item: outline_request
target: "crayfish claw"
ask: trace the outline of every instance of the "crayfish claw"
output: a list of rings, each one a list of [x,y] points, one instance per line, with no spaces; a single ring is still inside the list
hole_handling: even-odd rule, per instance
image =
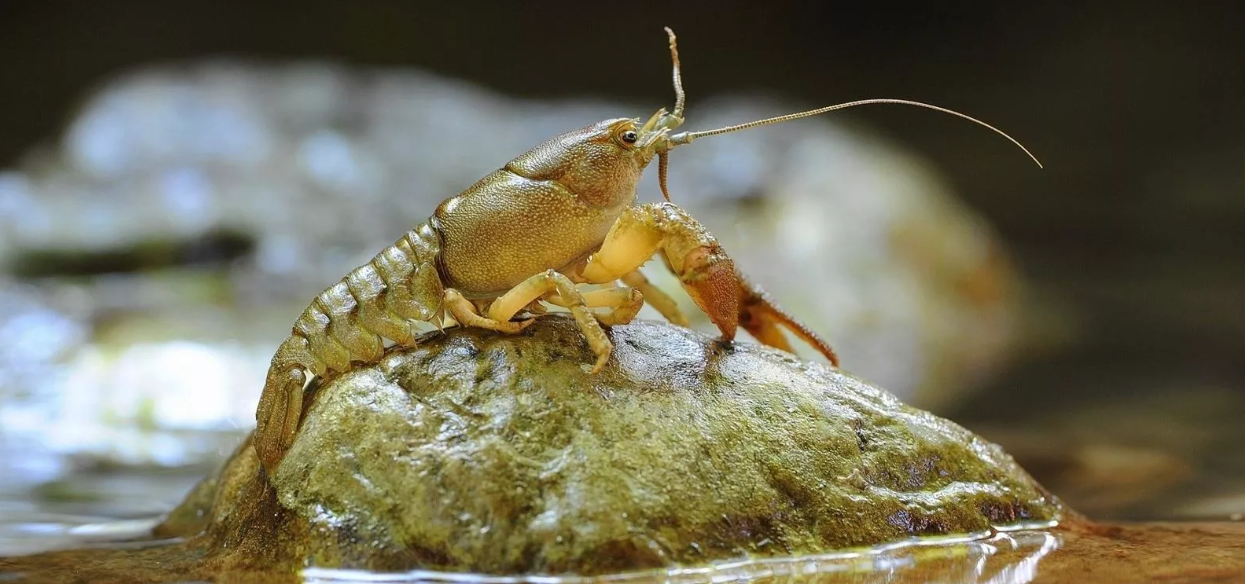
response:
[[[743,328],[759,342],[788,352],[795,353],[781,329],[785,328],[815,348],[830,361],[833,366],[838,367],[839,361],[836,353],[821,337],[782,308],[760,287],[748,281],[741,276],[739,282],[741,301],[739,305],[738,322]]]
[[[739,323],[742,284],[733,261],[719,247],[696,247],[684,257],[680,276],[680,280],[685,289],[696,304],[720,330],[725,340],[733,340]]]

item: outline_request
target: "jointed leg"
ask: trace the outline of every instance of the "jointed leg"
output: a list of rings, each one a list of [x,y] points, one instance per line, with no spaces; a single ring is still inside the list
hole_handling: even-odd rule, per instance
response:
[[[597,358],[593,373],[599,372],[607,362],[613,346],[598,322],[596,317],[588,308],[583,297],[572,281],[565,275],[553,270],[548,270],[529,278],[495,300],[488,309],[488,316],[495,321],[505,321],[533,302],[555,293],[560,297],[572,314]]]
[[[535,321],[531,319],[519,322],[511,322],[509,319],[513,314],[507,316],[503,319],[486,318],[480,315],[473,304],[461,295],[458,291],[451,288],[445,290],[444,299],[446,307],[450,312],[455,321],[464,326],[469,326],[513,334],[519,332]]]
[[[590,308],[606,307],[612,309],[606,313],[593,313],[599,322],[607,326],[614,326],[631,322],[643,307],[645,300],[643,295],[637,290],[627,287],[616,287],[583,293],[581,295],[585,307]],[[545,298],[545,301],[555,305],[570,308],[573,304],[560,296],[556,295]]]
[[[622,276],[622,281],[629,286],[639,291],[645,301],[660,313],[666,319],[677,326],[690,327],[689,321],[679,308],[675,300],[658,287],[653,285],[640,271],[636,270]]]

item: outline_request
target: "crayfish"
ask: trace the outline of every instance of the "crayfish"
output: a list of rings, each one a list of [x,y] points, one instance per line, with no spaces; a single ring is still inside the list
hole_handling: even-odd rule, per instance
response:
[[[613,346],[605,328],[630,322],[647,302],[674,325],[689,326],[673,299],[646,279],[638,269],[658,255],[697,305],[719,329],[724,340],[732,340],[741,326],[762,344],[792,352],[783,328],[811,345],[837,367],[838,359],[830,346],[742,275],[712,234],[690,215],[672,203],[667,187],[668,152],[697,139],[872,103],[894,103],[919,106],[958,116],[989,128],[1024,148],[1001,131],[963,114],[923,103],[896,99],[861,100],[707,131],[674,133],[683,122],[685,100],[674,33],[668,27],[676,102],[672,111],[661,108],[646,121],[636,118],[609,119],[561,134],[525,152],[455,196],[444,200],[429,218],[317,296],[302,313],[272,359],[258,407],[254,444],[265,471],[273,472],[293,442],[302,418],[304,392],[311,377],[344,372],[361,363],[375,363],[383,357],[387,340],[399,346],[415,345],[418,322],[429,322],[441,329],[455,324],[511,334],[521,331],[546,311],[542,303],[563,307],[571,313],[596,357],[593,374],[607,365]],[[637,204],[637,182],[654,157],[659,160],[659,185],[666,202]],[[581,284],[611,284],[621,281],[623,285],[587,291],[579,290]]]

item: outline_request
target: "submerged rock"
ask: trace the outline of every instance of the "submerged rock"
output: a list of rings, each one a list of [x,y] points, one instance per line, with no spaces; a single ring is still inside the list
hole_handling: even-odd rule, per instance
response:
[[[953,423],[905,405],[890,394],[833,369],[750,343],[723,343],[702,332],[642,321],[611,329],[615,350],[607,368],[595,377],[586,372],[594,358],[572,320],[551,314],[515,337],[467,328],[431,334],[416,349],[392,351],[381,363],[329,380],[317,389],[296,442],[268,486],[247,443],[218,476],[204,482],[156,532],[162,536],[192,537],[229,565],[305,565],[393,570],[425,569],[499,574],[544,573],[603,574],[752,557],[778,557],[881,544],[921,536],[977,533],[1016,523],[1042,524],[1059,518],[1063,507],[1002,450]]]

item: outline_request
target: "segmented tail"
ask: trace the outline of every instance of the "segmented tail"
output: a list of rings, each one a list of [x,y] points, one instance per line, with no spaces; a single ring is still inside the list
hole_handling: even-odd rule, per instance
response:
[[[310,373],[307,368],[296,356],[307,351],[307,342],[305,338],[296,335],[287,338],[273,357],[256,413],[257,424],[254,436],[254,445],[262,465],[269,474],[273,473],[292,444],[299,425],[303,407],[304,389]]]
[[[433,227],[426,221],[317,296],[296,320],[289,337],[279,347],[272,359],[256,414],[255,448],[266,471],[271,474],[292,445],[300,425],[306,383],[313,376],[348,371],[358,363],[374,363],[383,356],[385,338],[401,345],[415,344],[411,322],[430,320],[440,311],[443,289],[436,262],[440,249],[440,239]]]

